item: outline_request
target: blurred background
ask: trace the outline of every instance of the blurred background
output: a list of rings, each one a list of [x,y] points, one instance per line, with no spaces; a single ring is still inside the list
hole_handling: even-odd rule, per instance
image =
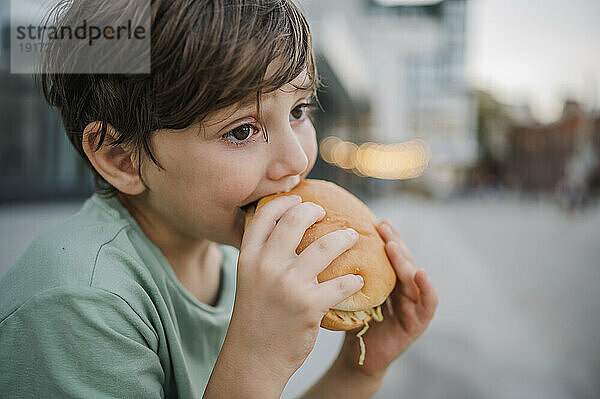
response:
[[[389,218],[400,231],[421,268],[427,269],[439,292],[441,305],[427,333],[393,364],[376,398],[600,398],[600,238],[600,2],[596,0],[412,0],[304,0],[300,2],[310,21],[319,71],[326,85],[318,96],[324,111],[314,115],[321,154],[310,177],[335,181],[364,200],[380,219]],[[92,179],[65,136],[57,113],[46,106],[30,75],[10,74],[10,23],[9,0],[0,0],[0,277],[40,231],[74,213],[93,191]],[[297,397],[328,368],[341,344],[342,334],[321,330],[315,349],[285,389],[284,398]],[[23,0],[18,6],[26,11],[31,2]]]

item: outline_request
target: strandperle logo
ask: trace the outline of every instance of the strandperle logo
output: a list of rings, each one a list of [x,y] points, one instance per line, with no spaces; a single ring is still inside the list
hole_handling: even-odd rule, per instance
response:
[[[146,28],[142,26],[134,26],[131,20],[127,21],[126,25],[114,27],[110,26],[100,27],[88,24],[87,20],[83,20],[82,24],[76,27],[66,26],[57,27],[55,26],[17,26],[16,28],[18,41],[26,39],[33,40],[39,40],[42,44],[42,40],[71,40],[75,39],[86,40],[90,46],[97,40],[103,38],[109,40],[118,40],[125,39],[130,40],[134,39],[141,40],[146,38]]]
[[[96,7],[90,8],[86,0],[74,0],[60,3],[56,0],[11,0],[10,66],[13,74],[49,73],[82,74],[143,74],[150,73],[151,17],[151,0],[98,0]]]

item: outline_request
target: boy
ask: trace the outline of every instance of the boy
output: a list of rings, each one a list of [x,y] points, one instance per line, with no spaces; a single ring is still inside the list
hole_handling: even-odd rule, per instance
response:
[[[59,109],[70,140],[93,169],[98,189],[77,214],[38,237],[0,282],[0,390],[9,397],[139,397],[278,398],[292,374],[298,369],[314,346],[321,318],[327,309],[361,289],[362,279],[351,274],[319,284],[316,275],[356,241],[356,235],[343,229],[324,236],[298,256],[294,251],[305,230],[324,215],[317,205],[289,196],[273,200],[258,211],[244,233],[242,206],[268,194],[289,190],[310,172],[317,156],[316,133],[306,112],[318,85],[309,29],[302,13],[290,0],[223,1],[159,0],[152,2],[152,74],[142,75],[75,75],[44,73],[41,80],[47,100]],[[309,397],[369,397],[378,389],[388,366],[425,330],[437,306],[437,292],[423,270],[417,271],[412,258],[395,229],[385,221],[378,227],[399,280],[392,297],[394,312],[364,335],[368,350],[363,366],[358,366],[359,347],[352,331],[347,335],[340,354],[330,370],[304,396]],[[110,9],[105,0],[72,2],[65,17]]]

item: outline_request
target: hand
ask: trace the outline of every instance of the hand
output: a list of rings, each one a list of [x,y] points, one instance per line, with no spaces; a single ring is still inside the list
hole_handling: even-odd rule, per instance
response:
[[[373,320],[368,323],[370,327],[363,336],[366,349],[366,354],[363,366],[358,365],[360,350],[358,339],[356,335],[360,329],[347,332],[345,338],[340,355],[345,366],[356,371],[360,371],[373,376],[382,377],[390,363],[404,352],[425,330],[433,317],[438,304],[438,297],[437,292],[424,269],[417,270],[413,257],[404,243],[400,235],[390,222],[386,220],[378,225],[378,231],[385,242],[385,250],[398,278],[397,283],[389,298],[393,312],[391,314],[385,303],[381,306],[384,317],[383,322],[378,323]]]
[[[300,203],[300,198],[292,196],[281,196],[270,201],[258,210],[247,226],[240,248],[236,295],[228,336],[233,333],[237,338],[233,340],[240,349],[239,356],[250,356],[253,364],[267,366],[276,378],[288,379],[302,364],[314,346],[319,329],[320,321],[329,308],[357,292],[363,285],[363,279],[352,274],[319,283],[316,276],[329,265],[331,261],[356,243],[357,237],[347,230],[339,230],[325,235],[314,242],[299,255],[295,252],[307,228],[325,216],[321,207],[311,202]]]

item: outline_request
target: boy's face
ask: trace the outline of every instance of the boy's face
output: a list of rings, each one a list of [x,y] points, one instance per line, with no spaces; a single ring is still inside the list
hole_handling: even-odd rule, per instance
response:
[[[154,163],[145,161],[141,176],[149,189],[142,196],[146,210],[152,213],[159,227],[166,229],[166,234],[176,234],[187,240],[207,239],[239,248],[243,232],[244,212],[239,207],[266,195],[291,190],[312,168],[316,159],[317,147],[315,130],[303,106],[310,100],[310,91],[297,90],[290,83],[273,92],[266,94],[261,98],[262,121],[267,127],[269,143],[264,140],[263,133],[265,126],[259,123],[254,102],[244,105],[237,104],[209,115],[204,121],[202,129],[195,125],[180,131],[157,131],[152,140],[153,152],[164,170],[160,170]],[[305,84],[306,73],[302,73],[292,82],[298,86]]]

